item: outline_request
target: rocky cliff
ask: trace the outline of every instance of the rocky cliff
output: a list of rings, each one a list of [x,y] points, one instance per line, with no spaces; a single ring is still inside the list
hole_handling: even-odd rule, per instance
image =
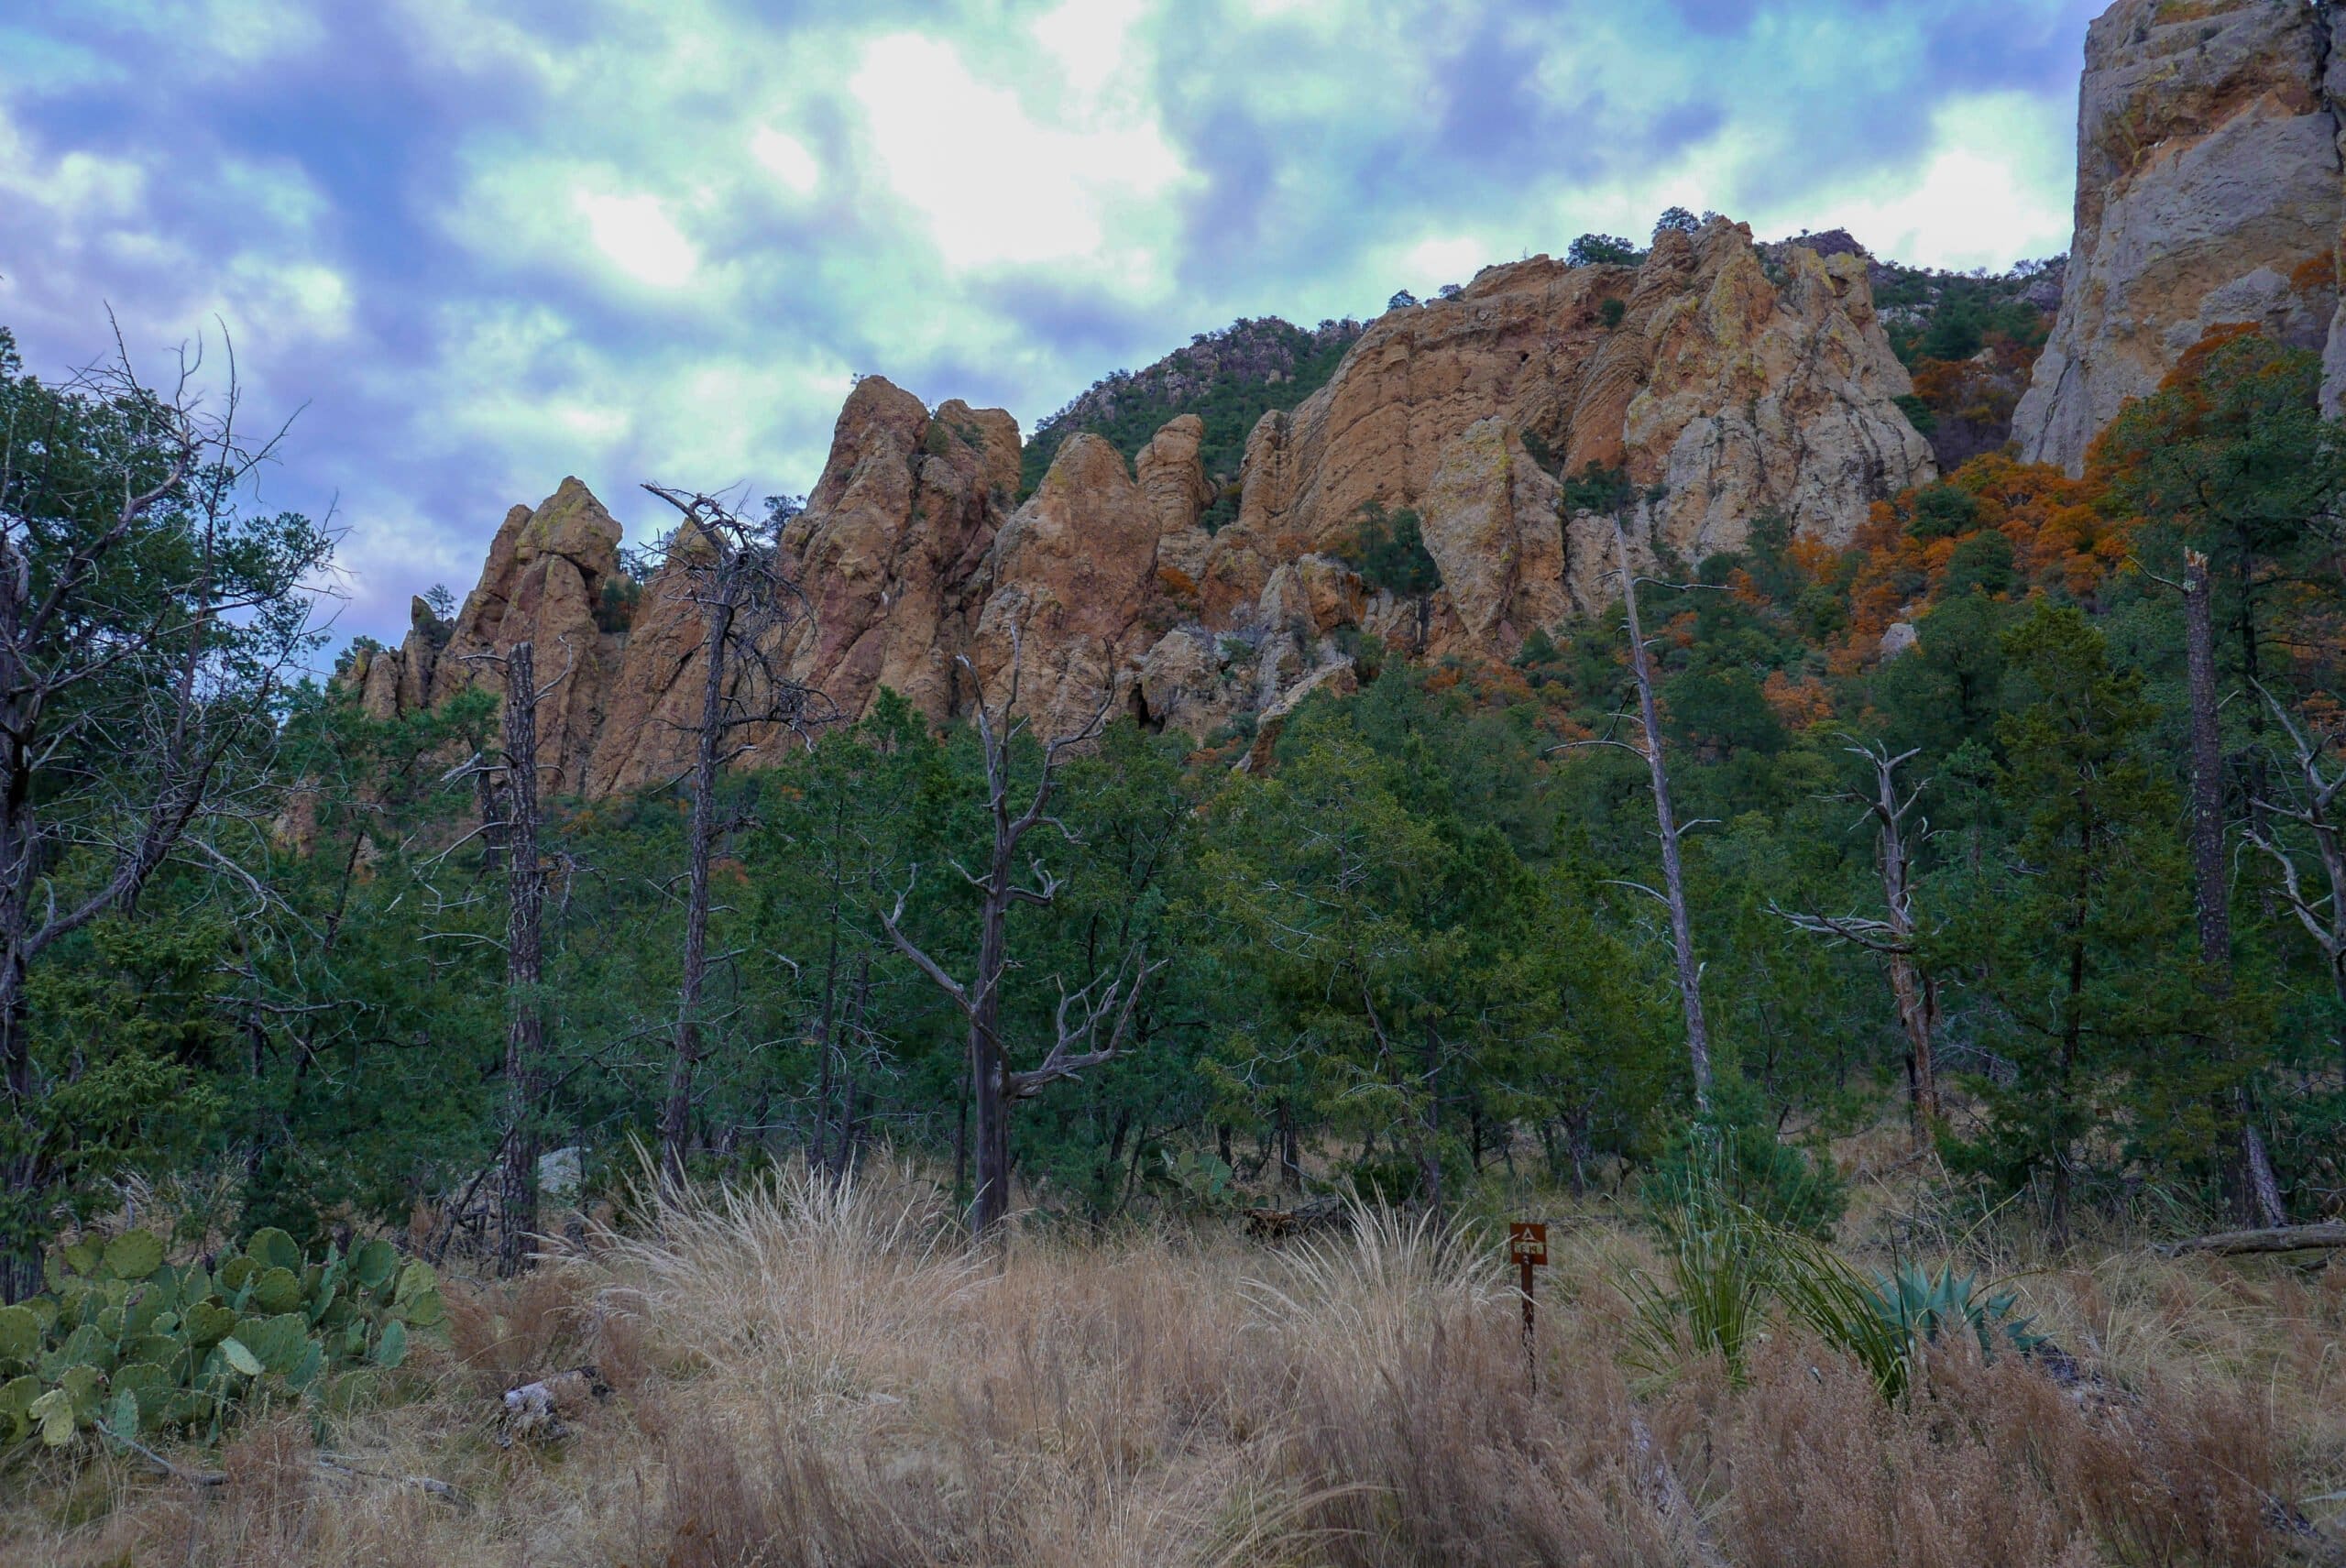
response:
[[[2076,234],[2056,325],[2013,420],[2024,457],[2081,472],[2088,445],[2128,399],[2148,393],[2211,326],[2250,322],[2283,342],[2330,349],[2328,399],[2334,410],[2346,380],[2346,323],[2339,320],[2338,256],[2346,201],[2340,155],[2341,71],[2332,35],[2346,20],[2300,0],[2119,0],[2090,26],[2079,110]]]
[[[1639,551],[1692,559],[1740,545],[1752,517],[1778,511],[1807,536],[1844,541],[1875,501],[1933,477],[1931,452],[1896,404],[1911,387],[1875,316],[1863,258],[1788,247],[1762,256],[1743,226],[1716,219],[1696,235],[1665,234],[1639,267],[1573,267],[1543,257],[1485,270],[1456,296],[1392,311],[1363,331],[1328,383],[1293,410],[1265,413],[1245,444],[1235,521],[1211,532],[1199,417],[1172,419],[1130,461],[1098,434],[1066,437],[1030,497],[1017,503],[1020,433],[1008,413],[948,401],[934,411],[879,377],[862,379],[842,409],[824,472],[780,544],[813,609],[772,651],[788,671],[855,716],[890,687],[940,721],[1002,690],[1015,645],[1024,662],[1024,702],[1044,732],[1075,725],[1101,706],[1200,736],[1246,716],[1277,720],[1305,690],[1349,679],[1347,628],[1411,653],[1505,659],[1531,635],[1606,599],[1609,528],[1561,515],[1562,477],[1596,464],[1621,470],[1641,496],[1632,527]],[[657,579],[641,586],[624,633],[601,631],[618,571],[616,524],[574,480],[540,506],[510,514],[454,627],[420,623],[401,651],[376,652],[355,675],[370,712],[404,713],[484,678],[474,658],[524,636],[576,652],[544,746],[580,792],[597,795],[671,777],[689,750],[684,719],[700,682],[697,611]],[[1415,517],[1431,574],[1399,586],[1364,577],[1357,545],[1367,517]]]

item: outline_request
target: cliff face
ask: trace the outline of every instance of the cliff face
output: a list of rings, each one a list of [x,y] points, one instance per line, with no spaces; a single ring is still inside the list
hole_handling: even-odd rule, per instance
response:
[[[1246,443],[1237,520],[1213,533],[1201,521],[1215,491],[1200,461],[1202,422],[1187,414],[1162,427],[1132,464],[1099,435],[1069,435],[1026,501],[1014,505],[1022,449],[1010,415],[949,401],[935,411],[878,377],[860,382],[841,412],[823,475],[780,543],[813,609],[771,652],[852,717],[891,687],[938,721],[967,712],[979,689],[999,701],[1017,642],[1024,706],[1046,735],[1075,726],[1102,706],[1201,736],[1241,716],[1274,725],[1304,691],[1351,678],[1338,634],[1352,627],[1409,652],[1507,658],[1532,634],[1606,599],[1609,528],[1560,516],[1561,476],[1596,463],[1622,469],[1645,497],[1632,528],[1640,547],[1694,557],[1741,545],[1751,517],[1774,510],[1807,536],[1846,540],[1874,501],[1934,476],[1930,449],[1895,405],[1911,387],[1875,317],[1863,258],[1790,247],[1763,259],[1745,228],[1719,219],[1694,236],[1667,233],[1640,268],[1571,268],[1545,258],[1487,269],[1457,297],[1392,312],[1365,330],[1328,384],[1292,411],[1266,413]],[[698,611],[657,577],[643,586],[623,637],[595,633],[597,606],[617,570],[617,527],[575,480],[537,510],[516,509],[496,536],[482,580],[452,630],[420,625],[407,650],[376,654],[356,675],[371,712],[402,713],[481,677],[464,657],[527,636],[584,655],[544,731],[571,786],[591,795],[638,787],[680,771],[700,685]],[[1416,512],[1438,583],[1405,597],[1370,585],[1348,561],[1370,510]]]
[[[2338,321],[2338,258],[2346,189],[2341,178],[2339,101],[2346,83],[2331,36],[2346,20],[2296,0],[2120,0],[2090,26],[2080,99],[2076,234],[2058,319],[2013,422],[2024,456],[2081,473],[2088,446],[2128,399],[2147,394],[2211,326],[2250,322],[2283,342],[2329,349],[2332,410],[2346,381],[2346,322]]]

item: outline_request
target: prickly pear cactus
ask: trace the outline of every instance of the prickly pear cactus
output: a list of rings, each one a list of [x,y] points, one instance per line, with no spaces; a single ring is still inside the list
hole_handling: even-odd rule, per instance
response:
[[[372,1398],[381,1375],[400,1365],[413,1339],[444,1337],[444,1313],[433,1269],[420,1260],[403,1260],[388,1243],[374,1239],[310,1262],[284,1232],[267,1228],[207,1270],[200,1264],[169,1265],[161,1239],[139,1230],[60,1247],[48,1259],[46,1290],[20,1304],[0,1308],[0,1448],[33,1438],[60,1447],[94,1430],[128,1437],[176,1428],[215,1440],[238,1405],[258,1395],[341,1409]]]

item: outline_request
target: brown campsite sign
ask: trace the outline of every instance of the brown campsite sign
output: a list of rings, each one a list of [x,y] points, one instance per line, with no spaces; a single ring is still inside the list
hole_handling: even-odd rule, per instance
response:
[[[1529,1381],[1535,1391],[1537,1387],[1537,1364],[1535,1343],[1534,1269],[1549,1265],[1547,1230],[1545,1223],[1514,1222],[1509,1226],[1509,1261],[1520,1268],[1522,1328]]]

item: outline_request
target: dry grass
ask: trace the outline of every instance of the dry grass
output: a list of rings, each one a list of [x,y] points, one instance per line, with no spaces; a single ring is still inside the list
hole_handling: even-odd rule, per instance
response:
[[[1101,1240],[1025,1236],[999,1255],[967,1252],[928,1184],[887,1171],[838,1192],[795,1179],[647,1205],[644,1230],[550,1262],[520,1288],[451,1289],[454,1347],[420,1372],[415,1395],[332,1434],[358,1477],[318,1467],[305,1419],[253,1421],[216,1463],[229,1484],[197,1490],[120,1463],[33,1463],[0,1478],[0,1563],[49,1565],[566,1564],[725,1568],[915,1564],[1647,1564],[1713,1559],[1745,1565],[2250,1563],[2288,1560],[2272,1503],[2346,1488],[2346,1279],[2309,1280],[2281,1266],[2158,1261],[2132,1246],[2080,1252],[2019,1282],[2045,1324],[2104,1380],[2081,1398],[2020,1363],[1938,1357],[1905,1406],[1886,1407],[1860,1371],[1792,1333],[1772,1334],[1741,1389],[1700,1365],[1640,1399],[1621,1376],[1625,1309],[1606,1282],[1650,1256],[1635,1234],[1600,1222],[1570,1232],[1544,1281],[1540,1386],[1528,1390],[1514,1296],[1485,1245],[1387,1213],[1364,1212],[1354,1234],[1271,1253],[1216,1230],[1141,1230]],[[591,1361],[615,1392],[554,1449],[498,1448],[491,1397],[515,1379]],[[404,1474],[455,1482],[466,1510],[399,1483]],[[1892,1193],[1852,1234],[1886,1234],[1902,1200]],[[1666,1458],[1689,1508],[1672,1509],[1657,1460]]]

